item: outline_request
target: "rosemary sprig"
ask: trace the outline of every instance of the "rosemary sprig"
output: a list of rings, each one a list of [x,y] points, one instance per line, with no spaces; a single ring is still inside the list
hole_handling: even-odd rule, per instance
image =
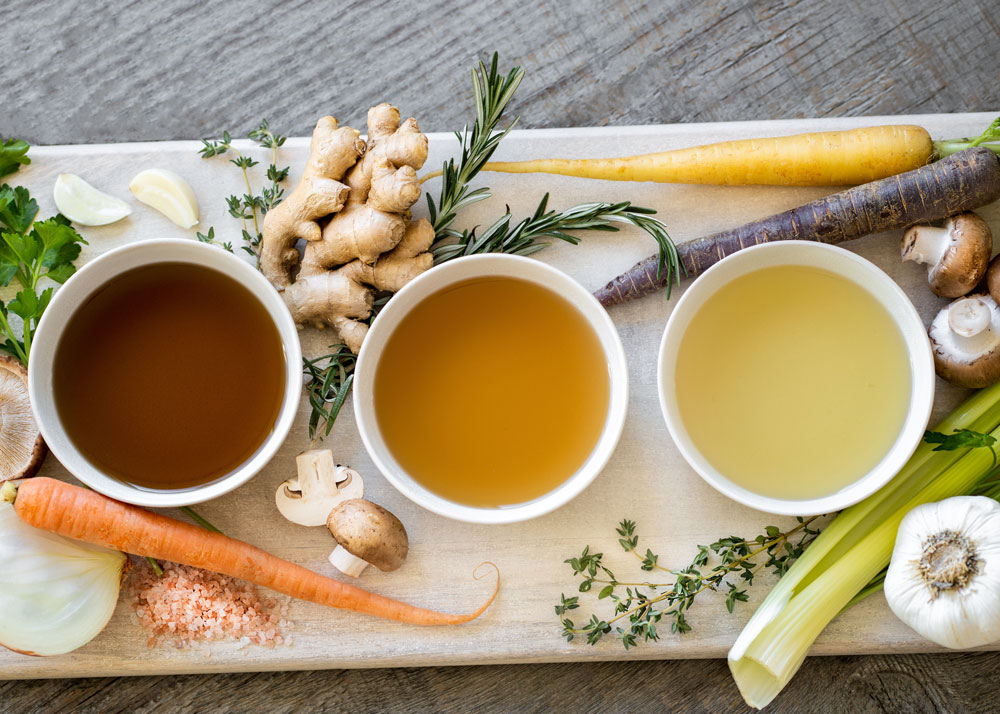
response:
[[[799,518],[796,526],[783,533],[777,526],[768,526],[763,533],[750,540],[734,536],[723,538],[709,545],[701,545],[690,564],[680,569],[665,568],[658,563],[659,556],[649,550],[639,553],[635,522],[622,520],[617,529],[620,546],[640,560],[640,569],[646,572],[659,571],[673,576],[673,581],[621,581],[603,562],[603,553],[591,553],[588,545],[579,557],[566,560],[576,576],[580,576],[579,593],[590,592],[595,584],[602,586],[597,595],[598,600],[607,599],[614,603],[612,617],[606,620],[595,614],[580,627],[564,614],[579,607],[580,595],[568,597],[563,593],[554,611],[561,618],[562,634],[569,642],[578,636],[585,636],[588,644],[595,644],[614,629],[626,650],[640,642],[659,639],[657,626],[665,616],[673,633],[683,633],[693,629],[687,619],[687,613],[698,595],[708,590],[725,592],[725,607],[732,614],[737,603],[749,600],[747,589],[762,570],[769,570],[779,576],[783,575],[820,531],[810,526],[819,516]],[[735,574],[739,577],[736,583],[726,578]]]
[[[286,142],[286,137],[272,132],[266,119],[262,119],[259,125],[246,135],[264,149],[271,149],[271,160],[266,173],[267,185],[263,186],[260,193],[255,193],[252,187],[249,170],[258,165],[258,161],[234,148],[229,131],[222,131],[222,139],[202,139],[203,147],[198,151],[204,159],[231,153],[235,156],[229,161],[241,169],[247,192],[241,196],[231,195],[226,200],[230,215],[242,221],[243,250],[254,257],[259,270],[262,239],[260,219],[283,199],[284,191],[280,184],[287,178],[289,167],[278,168],[278,149]],[[220,242],[215,239],[214,227],[210,227],[207,234],[197,233],[198,240],[217,245],[232,253],[233,247],[231,242]]]
[[[583,230],[614,232],[620,230],[613,223],[625,223],[637,226],[651,235],[659,247],[661,262],[668,272],[668,293],[674,276],[679,280],[677,251],[663,223],[654,217],[655,210],[634,206],[629,202],[610,203],[602,202],[580,204],[560,212],[548,209],[549,194],[545,193],[533,215],[511,225],[512,216],[509,211],[479,235],[475,228],[456,235],[458,240],[436,243],[431,248],[436,264],[458,257],[481,253],[503,253],[521,255],[529,255],[551,245],[539,239],[555,238],[577,246],[582,240],[566,231]]]
[[[339,413],[349,394],[353,382],[356,357],[345,344],[339,344],[330,346],[331,353],[313,359],[303,358],[304,373],[309,378],[306,385],[311,411],[309,422],[309,437],[314,442],[329,435]],[[323,436],[317,436],[321,431]]]
[[[459,211],[472,204],[491,197],[490,189],[484,187],[469,191],[469,183],[489,160],[502,139],[511,131],[518,121],[517,116],[502,130],[496,129],[524,74],[523,68],[515,67],[504,76],[498,72],[498,53],[494,53],[488,70],[481,61],[472,72],[472,77],[476,118],[470,133],[467,125],[455,134],[461,144],[461,153],[457,165],[454,157],[445,162],[440,173],[442,180],[437,204],[429,193],[426,194],[430,220],[435,230],[435,243],[448,238],[460,238],[462,234],[450,228]]]

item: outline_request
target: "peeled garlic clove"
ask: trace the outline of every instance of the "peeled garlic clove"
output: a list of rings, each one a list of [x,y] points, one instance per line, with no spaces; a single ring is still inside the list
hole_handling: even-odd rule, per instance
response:
[[[118,599],[120,585],[127,558],[120,552],[73,540],[28,526],[16,514],[12,503],[0,503],[0,645],[19,652],[42,656],[64,654],[85,645],[102,631],[112,616]]]
[[[188,229],[198,224],[199,218],[199,209],[198,202],[193,191],[188,183],[176,173],[163,169],[148,169],[135,176],[129,186],[130,191],[135,195],[137,199],[162,213],[180,227]]]
[[[97,226],[109,224],[122,219],[131,213],[131,208],[126,202],[100,191],[75,174],[63,173],[58,176],[53,189],[53,198],[59,212],[77,224],[88,226]]]

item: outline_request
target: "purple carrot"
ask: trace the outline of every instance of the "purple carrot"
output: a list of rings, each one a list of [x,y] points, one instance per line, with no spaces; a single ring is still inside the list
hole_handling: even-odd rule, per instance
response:
[[[680,264],[688,277],[697,276],[725,257],[743,248],[768,242],[784,240],[811,240],[826,243],[839,243],[873,233],[906,228],[914,224],[933,221],[982,206],[1000,198],[1000,158],[987,148],[977,147],[962,151],[918,169],[851,188],[784,212],[682,244],[677,247]],[[658,256],[653,254],[594,293],[604,306],[619,304],[651,293],[667,285],[666,273],[658,274]]]

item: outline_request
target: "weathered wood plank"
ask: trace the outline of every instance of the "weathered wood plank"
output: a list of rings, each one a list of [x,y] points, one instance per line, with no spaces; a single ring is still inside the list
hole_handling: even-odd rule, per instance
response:
[[[427,130],[453,130],[467,119],[467,69],[470,58],[497,49],[530,71],[515,107],[527,127],[987,110],[995,108],[1000,23],[985,0],[824,3],[820,0],[781,3],[579,2],[548,8],[543,4],[465,1],[441,4],[271,2],[251,4],[183,2],[8,2],[0,26],[0,76],[3,88],[0,130],[43,144],[199,137],[227,128],[244,132],[266,114],[283,133],[306,135],[317,115],[329,111],[358,124],[367,106],[386,97],[419,117]],[[617,663],[30,682],[0,684],[0,712],[325,711],[743,711],[723,662],[630,662]],[[773,711],[996,711],[1000,702],[992,686],[1000,654],[811,659]]]
[[[368,106],[388,98],[433,131],[458,129],[468,118],[468,70],[471,60],[495,49],[527,68],[527,78],[515,105],[525,127],[587,126],[849,115],[986,110],[995,100],[998,19],[984,0],[935,3],[908,0],[887,4],[856,0],[834,3],[806,0],[774,3],[586,2],[556,4],[505,2],[396,3],[220,2],[43,2],[7,0],[0,30],[4,103],[0,131],[18,133],[37,143],[54,143],[197,138],[227,129],[245,132],[265,114],[283,133],[306,136],[318,115],[331,113],[359,125]]]

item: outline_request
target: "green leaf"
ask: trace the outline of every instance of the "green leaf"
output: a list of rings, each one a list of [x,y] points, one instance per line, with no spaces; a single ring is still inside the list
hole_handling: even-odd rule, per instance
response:
[[[931,444],[938,444],[933,451],[949,451],[964,448],[988,448],[992,449],[997,442],[996,438],[989,434],[979,432],[968,429],[957,429],[951,434],[945,434],[940,432],[926,431],[924,435],[924,441]]]
[[[18,171],[21,165],[26,165],[31,163],[30,159],[27,155],[30,145],[25,141],[13,138],[9,138],[5,140],[0,139],[0,176],[4,176]]]
[[[40,315],[39,307],[40,301],[36,293],[33,290],[25,289],[18,292],[15,298],[9,302],[7,306],[10,311],[20,317],[26,322],[35,317]]]
[[[0,228],[5,228],[10,231],[22,234],[27,231],[38,212],[38,205],[31,197],[29,191],[22,186],[12,187],[4,183],[0,188]]]

